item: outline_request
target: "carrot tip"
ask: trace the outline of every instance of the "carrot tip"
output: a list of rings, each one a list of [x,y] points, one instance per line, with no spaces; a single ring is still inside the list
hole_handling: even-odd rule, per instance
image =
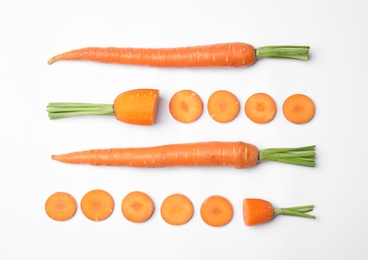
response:
[[[51,58],[46,62],[50,65],[55,61],[55,57],[51,57],[53,58]]]

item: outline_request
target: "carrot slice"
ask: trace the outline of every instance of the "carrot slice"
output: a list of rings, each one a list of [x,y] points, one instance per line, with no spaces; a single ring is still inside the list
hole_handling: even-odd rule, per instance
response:
[[[233,216],[233,208],[229,200],[226,198],[222,196],[216,195],[214,195],[209,197],[202,203],[200,211],[201,216],[203,221],[207,224],[211,226],[218,227],[223,226],[230,222]]]
[[[297,124],[303,124],[308,122],[313,118],[315,111],[315,106],[312,100],[308,96],[301,94],[295,94],[290,96],[284,101],[283,106],[283,113],[286,119],[291,122]]]
[[[180,194],[173,194],[169,196],[163,201],[163,202],[161,206],[161,215],[165,222],[172,225],[181,225],[186,223],[192,218],[194,211],[193,205],[190,199],[184,195]]]
[[[201,98],[194,92],[190,90],[181,90],[174,94],[171,99],[169,103],[169,110],[173,118],[178,121],[184,123],[191,123],[197,120],[201,115],[203,111],[203,104]]]
[[[142,192],[138,191],[133,191],[124,197],[121,207],[122,212],[125,218],[130,221],[135,223],[139,223],[143,222],[147,220],[152,216],[154,209],[154,205],[152,199],[146,194]]]
[[[51,195],[50,195],[45,204],[45,209],[46,213],[51,219],[59,221],[64,221],[69,219],[75,215],[77,208],[77,204],[73,196],[65,192],[57,192]]]
[[[89,219],[93,221],[99,221],[107,219],[113,211],[114,207],[114,200],[110,194],[103,190],[91,190],[82,197],[81,204],[81,209],[84,215]]]
[[[254,94],[248,98],[245,104],[245,113],[250,120],[256,123],[263,124],[270,122],[274,117],[276,113],[276,106],[275,102],[272,97],[265,93],[257,93],[255,94]]]
[[[223,90],[214,92],[208,99],[207,109],[211,117],[216,121],[220,123],[226,123],[232,121],[238,114],[240,109],[240,105],[238,100],[236,96],[230,92]]]

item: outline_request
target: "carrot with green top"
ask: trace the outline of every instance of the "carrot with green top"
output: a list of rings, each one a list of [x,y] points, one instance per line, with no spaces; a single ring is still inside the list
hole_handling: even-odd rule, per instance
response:
[[[52,155],[52,159],[65,163],[76,164],[84,164],[114,166],[124,166],[150,168],[158,167],[193,166],[234,167],[240,169],[254,167],[258,162],[269,161],[273,161],[312,167],[315,166],[315,146],[311,146],[295,148],[272,148],[260,150],[254,145],[242,142],[200,142],[198,143],[189,143],[165,145],[150,147],[128,148],[97,149],[75,152],[57,155]]]
[[[295,207],[281,208],[274,208],[272,204],[265,200],[253,198],[247,198],[243,200],[243,217],[245,225],[250,226],[258,225],[263,224],[270,221],[275,217],[279,215],[285,215],[296,216],[315,219],[316,217],[307,213],[313,210],[314,206],[312,205],[299,206]]]
[[[115,115],[116,119],[125,123],[141,125],[151,125],[155,123],[159,97],[159,91],[155,89],[136,89],[134,90],[126,91],[117,96],[113,104],[103,104],[81,103],[57,102],[48,103],[47,109],[48,115],[50,119],[54,119],[66,117],[88,115]]]
[[[302,60],[308,60],[309,46],[295,46],[291,45],[277,46],[267,46],[256,48],[249,44],[238,42],[232,43],[224,43],[208,45],[171,48],[142,48],[94,47],[87,47],[70,51],[54,56],[48,60],[48,65],[60,60],[86,60],[96,62],[158,67],[185,67],[189,68],[194,67],[245,67],[251,65],[261,58],[286,58]]]

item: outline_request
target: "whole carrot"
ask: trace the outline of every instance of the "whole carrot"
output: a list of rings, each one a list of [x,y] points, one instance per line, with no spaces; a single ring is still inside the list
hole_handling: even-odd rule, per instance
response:
[[[171,48],[132,48],[126,47],[124,48],[110,47],[103,48],[99,47],[89,47],[73,50],[54,56],[48,60],[48,65],[60,60],[85,60],[97,62],[135,65],[159,67],[245,67],[253,64],[258,59],[267,57],[274,58],[287,58],[303,60],[308,60],[309,46],[267,46],[256,48],[249,44],[238,42],[226,43],[198,46],[194,46]]]
[[[234,167],[239,169],[253,167],[257,162],[268,161],[274,161],[286,163],[314,167],[315,163],[314,159],[316,154],[314,150],[315,146],[311,146],[296,148],[275,148],[260,150],[254,145],[242,142],[200,142],[198,143],[174,144],[151,147],[131,148],[98,149],[68,153],[59,155],[52,155],[52,159],[65,163],[113,166],[125,166],[149,168],[160,167],[189,166],[221,166]]]
[[[81,103],[59,102],[52,102],[48,104],[47,111],[50,119],[53,119],[66,117],[88,115],[115,115],[116,119],[125,123],[141,125],[151,125],[155,123],[159,97],[159,91],[155,89],[136,89],[128,91],[122,93],[116,97],[113,104],[103,104]]]

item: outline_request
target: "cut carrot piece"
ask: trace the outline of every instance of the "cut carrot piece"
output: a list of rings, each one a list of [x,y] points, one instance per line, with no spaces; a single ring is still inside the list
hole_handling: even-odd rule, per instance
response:
[[[184,195],[180,194],[173,194],[169,196],[168,196],[163,202],[161,206],[161,215],[165,222],[172,225],[181,225],[186,223],[192,218],[194,211],[194,209],[192,203],[190,199]]]
[[[153,89],[136,89],[134,90],[127,91],[117,96],[114,102],[114,110],[116,119],[123,122],[132,124],[141,125],[152,125],[155,123],[157,111],[159,100],[159,90]]]
[[[229,200],[222,196],[216,195],[214,195],[209,197],[202,203],[200,211],[201,216],[203,221],[207,224],[211,226],[218,227],[223,226],[230,222],[233,216],[233,208]]]
[[[51,219],[59,221],[64,221],[69,219],[75,215],[77,208],[77,204],[73,196],[65,192],[57,192],[49,196],[49,197],[46,201],[45,206],[45,210],[47,214]]]
[[[240,105],[238,100],[236,96],[230,92],[225,90],[221,90],[215,92],[210,96],[208,101],[207,108],[208,112],[212,118],[216,121],[220,123],[226,123],[232,121],[238,114],[240,109]]]
[[[276,112],[276,105],[272,97],[267,94],[263,93],[257,93],[255,94],[254,94],[248,98],[245,104],[245,113],[250,120],[256,123],[262,124],[270,122],[274,117]]]
[[[139,223],[143,222],[147,220],[152,216],[154,209],[154,205],[152,199],[146,194],[142,192],[138,191],[134,191],[125,196],[125,197],[122,202],[121,209],[123,214],[126,219],[130,221],[135,223]]]
[[[84,215],[89,219],[93,221],[99,221],[107,219],[113,211],[114,207],[114,200],[110,194],[103,190],[91,190],[82,197],[81,204],[81,209]]]
[[[178,121],[184,123],[191,123],[197,120],[201,115],[203,111],[203,104],[201,98],[194,92],[190,90],[181,90],[174,94],[171,99],[169,105],[169,110],[173,118]]]
[[[271,203],[265,200],[259,199],[244,199],[243,202],[243,217],[245,225],[250,226],[261,224],[268,222],[273,219],[274,215],[274,211],[273,207]]]
[[[313,118],[315,111],[315,106],[313,102],[308,96],[301,94],[295,94],[290,96],[284,101],[283,106],[283,113],[286,119],[291,122],[297,124],[303,124],[308,122]]]

